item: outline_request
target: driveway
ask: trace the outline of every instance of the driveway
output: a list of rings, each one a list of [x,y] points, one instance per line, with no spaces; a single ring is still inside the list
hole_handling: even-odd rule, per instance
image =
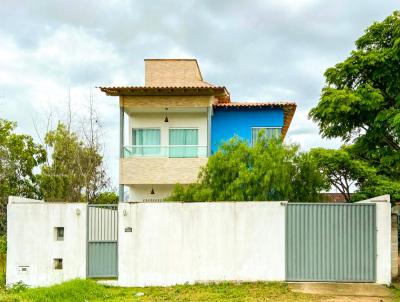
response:
[[[356,301],[365,302],[386,302],[393,301],[393,295],[390,289],[383,285],[360,283],[320,283],[308,282],[306,283],[297,282],[293,283],[289,283],[289,288],[295,292],[326,296],[328,297],[325,301],[334,302],[338,301],[345,302],[352,302]]]

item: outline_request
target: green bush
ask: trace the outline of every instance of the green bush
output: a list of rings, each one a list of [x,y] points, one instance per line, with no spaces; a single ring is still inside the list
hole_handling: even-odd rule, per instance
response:
[[[263,137],[261,132],[260,136],[254,146],[250,146],[247,141],[235,137],[221,145],[216,153],[209,157],[207,164],[200,172],[197,183],[184,186],[177,184],[171,196],[166,199],[169,201],[273,201],[312,202],[321,201],[319,191],[329,189],[328,181],[320,171],[314,158],[303,152],[299,152],[299,145],[285,144],[279,139],[270,139]]]
[[[11,295],[8,297],[19,299],[23,301],[54,302],[61,301],[66,302],[70,301],[72,302],[79,301],[105,300],[111,296],[107,293],[107,289],[103,286],[98,284],[92,280],[75,279],[67,282],[49,287],[33,288],[27,289],[18,287],[19,293],[15,293],[15,295]]]

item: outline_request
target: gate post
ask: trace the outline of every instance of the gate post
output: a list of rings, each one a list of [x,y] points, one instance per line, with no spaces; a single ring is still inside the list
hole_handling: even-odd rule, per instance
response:
[[[392,213],[391,218],[391,274],[392,280],[396,280],[398,277],[398,247],[398,214],[394,213]]]

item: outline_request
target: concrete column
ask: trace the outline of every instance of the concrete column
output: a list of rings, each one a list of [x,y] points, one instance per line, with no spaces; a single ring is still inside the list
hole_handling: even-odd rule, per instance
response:
[[[208,158],[211,154],[211,120],[212,112],[213,108],[212,107],[208,107],[207,110],[207,145],[208,143],[207,150],[207,156]]]
[[[124,112],[123,101],[120,107],[120,142],[119,146],[120,160],[124,157]],[[119,202],[123,202],[124,200],[124,186],[123,184],[119,184]]]
[[[391,220],[391,272],[392,280],[393,280],[397,279],[399,275],[398,262],[398,215],[394,213],[392,213]]]

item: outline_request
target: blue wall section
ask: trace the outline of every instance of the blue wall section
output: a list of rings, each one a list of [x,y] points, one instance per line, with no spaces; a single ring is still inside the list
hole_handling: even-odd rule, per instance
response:
[[[250,143],[251,139],[251,127],[283,127],[284,121],[284,113],[282,108],[260,107],[214,107],[214,113],[212,117],[211,128],[211,150],[213,154],[217,150],[219,145],[222,141],[227,141],[235,135],[237,135],[241,138],[247,139]]]

